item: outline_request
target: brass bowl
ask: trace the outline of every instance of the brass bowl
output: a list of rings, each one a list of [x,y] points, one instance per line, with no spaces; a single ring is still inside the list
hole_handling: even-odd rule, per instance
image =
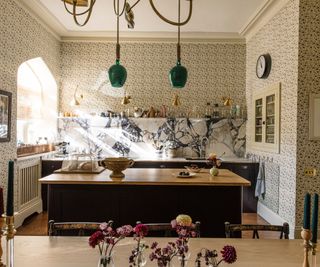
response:
[[[125,177],[124,173],[121,172],[134,164],[134,160],[123,157],[115,158],[116,157],[111,157],[109,158],[105,158],[105,159],[101,161],[101,165],[107,169],[111,170],[113,172],[110,174],[110,178],[116,178],[121,179]]]

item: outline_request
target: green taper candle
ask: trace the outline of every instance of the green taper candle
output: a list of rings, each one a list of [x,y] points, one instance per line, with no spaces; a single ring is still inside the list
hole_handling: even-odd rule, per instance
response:
[[[9,161],[8,168],[8,175],[7,194],[7,204],[6,215],[9,216],[13,216],[13,212],[14,194],[13,190],[14,178],[14,161]]]
[[[313,243],[317,243],[317,237],[318,219],[318,205],[319,205],[318,201],[319,197],[317,193],[315,195],[314,193],[313,201],[312,218],[312,228],[311,226],[312,233],[312,237],[311,242]]]
[[[303,227],[305,229],[310,229],[310,194],[308,193],[305,194],[304,203],[304,210]]]

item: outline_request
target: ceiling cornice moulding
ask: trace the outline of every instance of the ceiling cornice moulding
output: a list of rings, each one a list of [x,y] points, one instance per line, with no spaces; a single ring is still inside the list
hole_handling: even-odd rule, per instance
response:
[[[189,32],[185,32],[181,34],[181,40],[185,43],[245,43],[245,38],[241,36],[237,33],[211,33]],[[122,43],[125,42],[142,43],[151,43],[158,42],[173,43],[177,42],[177,33],[173,32],[121,32],[120,38]],[[68,36],[62,36],[61,39],[62,42],[116,42],[116,32],[69,32]]]
[[[239,34],[244,37],[245,37],[247,42],[264,26],[286,5],[290,0],[267,0],[266,3],[261,6],[254,15],[250,17],[248,21],[245,25],[240,31]]]
[[[267,0],[249,19],[239,33],[215,33],[211,32],[207,33],[195,32],[184,32],[182,38],[184,42],[199,43],[243,43],[247,42],[266,24],[280,11],[282,7],[286,5],[291,0]],[[113,42],[115,37],[115,32],[100,32],[78,31],[68,31],[63,24],[61,24],[57,18],[49,12],[50,11],[37,0],[13,0],[34,18],[59,41],[68,42]],[[121,32],[121,39],[125,42],[176,42],[177,34],[174,32]]]

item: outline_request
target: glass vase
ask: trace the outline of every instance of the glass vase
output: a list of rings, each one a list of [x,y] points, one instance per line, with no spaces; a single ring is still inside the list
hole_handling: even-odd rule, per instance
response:
[[[186,267],[189,259],[191,255],[190,251],[189,253],[185,253],[187,254],[183,256],[178,256],[179,267]]]
[[[159,267],[175,267],[173,263],[171,262],[173,261],[169,261],[164,265],[162,261],[160,262],[158,262],[157,265]]]
[[[213,166],[210,170],[210,174],[213,176],[217,176],[219,173],[219,169],[217,167]]]
[[[218,260],[217,262],[216,257],[212,258],[210,258],[208,262],[208,267],[217,267],[218,265]]]
[[[114,262],[113,256],[112,255],[110,256],[101,255],[98,262],[98,267],[115,267]]]
[[[142,249],[142,251],[138,251],[137,254],[137,256],[135,258],[135,266],[140,267],[142,267],[146,265],[147,261],[147,260],[143,251]]]

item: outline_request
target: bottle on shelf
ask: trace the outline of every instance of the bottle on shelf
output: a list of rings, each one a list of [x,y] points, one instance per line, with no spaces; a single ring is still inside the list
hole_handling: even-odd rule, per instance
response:
[[[241,118],[243,119],[247,119],[247,110],[246,106],[243,106],[241,110]]]
[[[205,118],[211,118],[212,114],[212,110],[211,107],[210,102],[207,102],[206,107],[205,114]]]
[[[214,104],[213,113],[213,118],[220,118],[220,113],[219,104],[217,103]]]
[[[198,106],[193,106],[192,109],[191,114],[191,118],[200,118],[201,116],[201,114],[200,114]]]
[[[241,118],[241,109],[240,105],[236,105],[236,118]]]
[[[232,118],[236,118],[236,114],[237,110],[236,105],[232,105],[230,108],[230,117]]]

